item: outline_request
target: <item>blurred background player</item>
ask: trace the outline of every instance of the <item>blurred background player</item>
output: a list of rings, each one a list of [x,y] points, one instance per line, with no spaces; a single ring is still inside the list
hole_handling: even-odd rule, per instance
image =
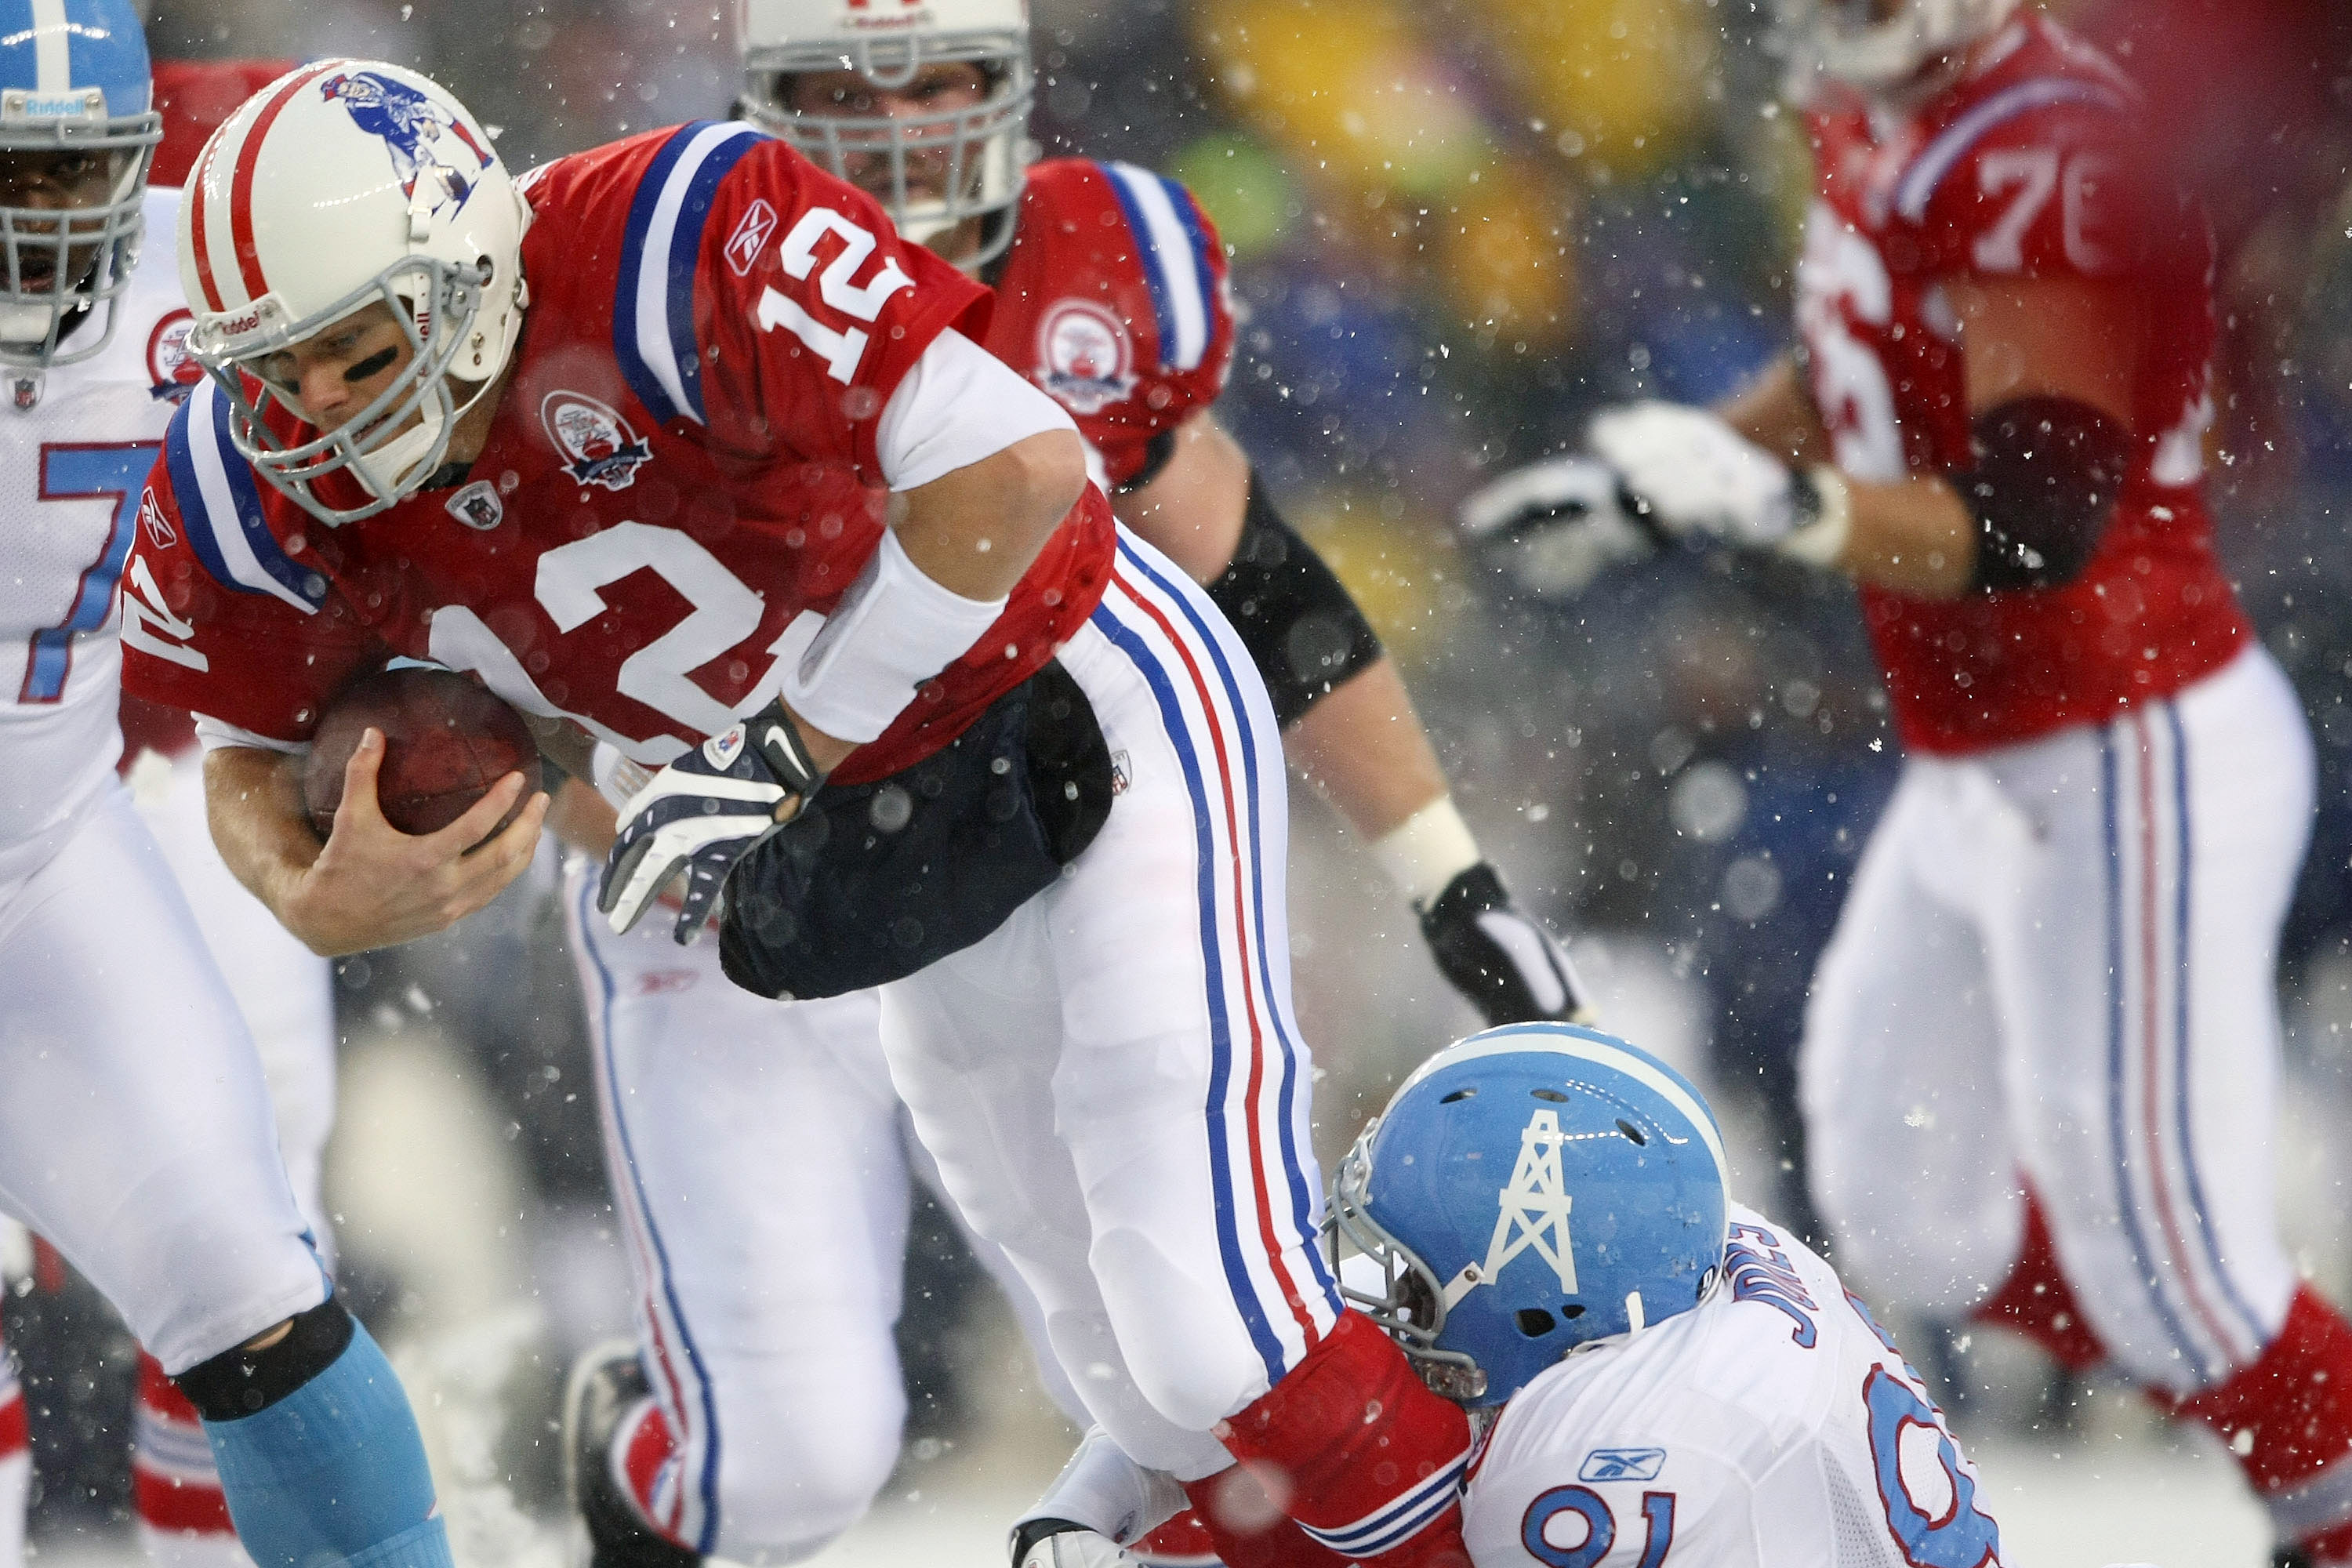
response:
[[[829,0],[783,0],[746,12],[744,113],[879,200],[899,229],[998,290],[985,346],[1069,408],[1120,519],[1191,573],[1238,628],[1274,699],[1289,758],[1330,795],[1413,903],[1441,967],[1491,1022],[1572,1015],[1583,1007],[1565,955],[1542,927],[1513,908],[1456,810],[1397,672],[1344,586],[1273,509],[1247,460],[1209,409],[1225,382],[1234,331],[1222,245],[1184,187],[1137,167],[1069,159],[1026,164],[1034,43],[1019,0],[975,0],[927,9],[879,44]],[[895,1465],[903,1403],[892,1341],[908,1197],[898,1114],[880,1063],[877,1007],[868,995],[775,1007],[726,984],[713,945],[682,952],[656,933],[614,938],[589,908],[591,868],[575,866],[566,909],[598,1042],[614,1188],[634,1215],[643,1355],[661,1359],[667,1339],[697,1346],[683,1373],[647,1384],[633,1352],[599,1352],[603,1421],[573,1436],[590,1529],[616,1563],[644,1519],[674,1521],[644,1561],[805,1553],[859,1517]],[[600,855],[613,836],[613,812],[575,779],[558,800],[558,830]],[[1025,1322],[1035,1318],[1017,1280],[1007,1280]],[[1006,1279],[993,1247],[976,1248]]]
[[[1507,476],[1465,515],[1488,538],[1571,512],[1596,557],[1645,551],[1648,534],[1727,542],[1855,577],[1909,758],[1815,978],[1801,1067],[1811,1185],[1849,1268],[1891,1302],[1948,1320],[1968,1314],[2023,1331],[2074,1367],[2110,1361],[2158,1401],[2221,1432],[2271,1511],[2284,1559],[2352,1561],[2352,1412],[2329,1391],[2352,1374],[2352,1331],[2290,1265],[2273,1219],[2277,934],[2310,828],[2312,748],[2291,689],[2250,633],[2212,551],[2202,479],[2211,396],[2210,242],[2200,213],[2147,151],[2137,89],[2101,55],[2008,0],[1944,4],[1790,5],[1794,91],[1808,111],[1818,180],[1796,285],[1802,348],[1717,414],[1655,403],[1602,414],[1589,437],[1605,479],[1574,458]]]
[[[159,127],[140,23],[131,5],[97,0],[33,0],[0,23],[8,289],[0,300],[0,349],[13,393],[8,449],[17,491],[5,535],[16,589],[8,646],[19,650],[0,725],[11,789],[0,853],[0,1047],[11,1062],[8,1207],[68,1257],[121,1311],[176,1388],[191,1418],[177,1434],[142,1433],[144,1456],[202,1472],[215,1506],[234,1509],[263,1562],[447,1563],[447,1548],[412,1417],[382,1353],[332,1297],[308,1216],[289,1190],[254,1044],[152,837],[115,779],[121,642],[152,641],[152,609],[121,610],[116,594],[138,529],[153,516],[138,500],[182,382],[173,332],[189,319],[165,263],[135,264],[145,222],[173,223],[176,201],[147,186]],[[314,1037],[328,1022],[316,966],[309,1004],[254,986],[256,999],[290,1005]],[[13,1536],[23,1513],[22,1490],[5,1506]],[[215,938],[236,944],[232,921],[222,920]]]
[[[449,830],[415,839],[371,815],[366,741],[323,847],[289,796],[290,763],[341,680],[394,650],[462,664],[528,710],[575,723],[659,771],[633,802],[601,893],[614,930],[626,931],[676,870],[692,868],[677,936],[690,939],[731,873],[722,956],[775,994],[831,994],[790,967],[832,955],[862,976],[873,942],[814,940],[825,921],[885,932],[885,1038],[894,1080],[973,1227],[1004,1245],[1045,1302],[1056,1350],[1107,1426],[1208,1487],[1246,1456],[1289,1468],[1297,1528],[1244,1561],[1294,1561],[1317,1530],[1399,1568],[1457,1552],[1448,1479],[1467,1439],[1458,1415],[1412,1384],[1391,1344],[1339,1304],[1312,1255],[1307,1063],[1288,1012],[1280,874],[1286,821],[1273,715],[1229,626],[1155,551],[1117,531],[1065,412],[952,329],[983,320],[985,291],[894,234],[871,201],[747,126],[706,122],[661,131],[551,164],[514,188],[478,122],[436,83],[386,62],[333,61],[294,73],[243,107],[209,145],[182,221],[182,270],[206,303],[190,340],[209,374],[175,419],[152,489],[166,524],[141,544],[186,633],[137,665],[152,693],[204,713],[215,833],[238,874],[318,951],[350,951],[446,926],[514,874],[539,826],[534,805],[491,847],[473,847],[520,795],[509,778]],[[913,844],[990,841],[1000,861],[959,861],[913,931],[896,884],[851,882],[841,894],[786,903],[795,853],[862,854],[848,817],[822,843],[778,822],[889,807]],[[991,825],[1011,762],[991,749],[1020,721],[1034,766],[1056,725],[1090,733],[1100,790],[1037,796],[1030,854]],[[604,597],[643,568],[688,591],[694,611]],[[1373,1381],[1387,1392],[1374,1417],[1335,1410],[1319,1391]],[[423,141],[391,149],[409,184],[383,184],[384,103]],[[1356,1463],[1366,1445],[1388,1445],[1396,1468]],[[1070,813],[1101,807],[1072,843]]]
[[[1537,1024],[1490,1030],[1447,1047],[1413,1073],[1339,1165],[1330,1197],[1348,1289],[1398,1342],[1430,1384],[1466,1406],[1481,1436],[1464,1496],[1465,1541],[1475,1568],[1695,1562],[1718,1568],[2000,1568],[2000,1527],[1977,1501],[1979,1482],[1923,1381],[1831,1268],[1787,1230],[1727,1198],[1722,1136],[1699,1090],[1663,1061],[1622,1040],[1584,1028]],[[1095,1538],[1129,1539],[1168,1490],[1091,1437],[1013,1534],[1013,1568],[1074,1568],[1111,1560]]]

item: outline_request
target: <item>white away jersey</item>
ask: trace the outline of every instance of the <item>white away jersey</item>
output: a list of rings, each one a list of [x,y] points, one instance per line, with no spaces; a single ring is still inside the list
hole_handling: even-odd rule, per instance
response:
[[[18,406],[15,376],[0,377],[0,882],[13,880],[46,859],[114,768],[120,745],[117,723],[121,668],[119,589],[139,519],[141,493],[176,403],[198,372],[184,353],[189,314],[181,297],[173,248],[178,192],[153,189],[145,199],[146,239],[110,343],[91,360],[48,370],[29,406]],[[184,648],[148,637],[169,657],[186,657]],[[151,586],[142,597],[151,605],[163,599]]]
[[[1822,1260],[1779,1228],[1734,1205],[1725,1283],[1698,1308],[1636,1335],[1574,1356],[1539,1375],[1507,1403],[1473,1465],[1465,1501],[1465,1538],[1476,1568],[2000,1568],[1998,1527],[1977,1505],[1977,1479],[1917,1376]]]

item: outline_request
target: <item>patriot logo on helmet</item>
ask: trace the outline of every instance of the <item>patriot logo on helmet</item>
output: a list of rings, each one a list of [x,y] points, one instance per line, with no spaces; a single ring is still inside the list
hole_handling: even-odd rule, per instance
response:
[[[420,90],[372,70],[333,74],[320,84],[322,100],[341,101],[359,128],[383,139],[404,193],[414,200],[420,177],[437,182],[438,194],[428,208],[437,214],[446,204],[462,208],[472,191],[473,177],[494,161],[459,118]],[[443,157],[444,153],[457,153],[451,141],[463,146],[464,170]]]
[[[549,394],[541,405],[541,420],[551,440],[570,458],[563,470],[579,484],[595,484],[615,492],[633,485],[637,468],[651,458],[649,445],[641,439],[620,414],[604,403],[578,393],[562,390]]]

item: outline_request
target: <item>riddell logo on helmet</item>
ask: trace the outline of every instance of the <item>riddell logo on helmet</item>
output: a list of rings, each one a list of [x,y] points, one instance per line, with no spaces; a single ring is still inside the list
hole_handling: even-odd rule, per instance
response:
[[[846,25],[863,30],[899,29],[921,26],[930,19],[923,0],[845,0]]]

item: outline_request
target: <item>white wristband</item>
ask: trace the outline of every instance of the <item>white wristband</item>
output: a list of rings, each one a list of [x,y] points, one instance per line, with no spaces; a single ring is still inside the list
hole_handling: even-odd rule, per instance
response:
[[[874,741],[911,704],[919,687],[971,648],[1003,614],[1008,598],[977,602],[956,595],[922,574],[891,531],[887,531],[865,570],[827,617],[804,611],[788,628],[777,649],[786,672],[779,693],[795,714],[824,734],[859,743]]]
[[[1477,864],[1482,858],[1470,831],[1449,795],[1442,795],[1376,841],[1370,847],[1386,872],[1415,906],[1425,906],[1438,897],[1458,874]]]

